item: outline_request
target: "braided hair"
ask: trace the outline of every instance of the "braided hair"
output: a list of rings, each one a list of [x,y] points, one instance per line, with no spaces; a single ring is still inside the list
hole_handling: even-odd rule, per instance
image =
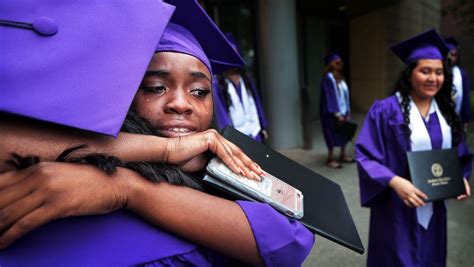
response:
[[[464,135],[463,128],[460,116],[455,111],[455,105],[452,96],[452,81],[453,79],[450,66],[447,61],[443,61],[443,66],[444,82],[439,91],[434,97],[442,114],[451,128],[451,133],[453,137],[453,145],[456,146],[460,143]],[[405,69],[400,73],[400,77],[396,83],[394,92],[399,91],[402,99],[401,104],[405,125],[405,129],[408,136],[411,136],[411,131],[408,126],[410,123],[409,115],[410,109],[410,99],[409,97],[410,93],[413,89],[411,82],[411,78],[413,71],[418,64],[418,60],[409,63]]]

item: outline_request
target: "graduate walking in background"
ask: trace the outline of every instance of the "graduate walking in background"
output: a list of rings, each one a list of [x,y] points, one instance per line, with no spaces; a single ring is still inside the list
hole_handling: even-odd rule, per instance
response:
[[[326,72],[321,83],[320,112],[322,129],[324,137],[328,150],[327,165],[332,168],[340,168],[343,166],[338,162],[353,163],[354,159],[350,157],[346,154],[346,146],[349,140],[347,137],[335,130],[336,126],[350,120],[350,110],[349,89],[347,84],[344,79],[343,72],[343,62],[339,54],[333,53],[325,57]],[[333,156],[334,147],[341,147],[339,162],[335,160]]]
[[[445,60],[448,50],[444,42],[434,29],[395,45],[391,48],[406,65],[396,85],[394,94],[373,104],[366,117],[355,146],[356,158],[358,166],[361,200],[362,206],[371,208],[367,266],[420,266],[433,267],[446,265],[447,235],[447,215],[445,201],[425,203],[426,195],[413,185],[410,179],[406,152],[457,147],[467,194],[457,197],[462,200],[470,195],[470,187],[467,180],[471,174],[471,164],[472,158],[467,146],[459,115],[455,111],[451,96],[452,90],[452,76]]]
[[[469,80],[464,69],[460,67],[459,63],[459,49],[458,42],[452,37],[444,39],[449,49],[448,60],[450,64],[453,77],[453,98],[455,105],[455,111],[459,114],[464,125],[464,128],[467,129],[467,125],[471,120],[470,87],[471,85]]]
[[[262,142],[266,142],[268,138],[267,127],[267,122],[260,96],[254,81],[243,67],[230,69],[226,71],[222,74],[217,76],[214,82],[214,86],[215,116],[218,130],[221,130],[227,126],[231,126],[256,140]],[[230,32],[226,32],[226,37],[237,52],[242,55],[235,38]]]

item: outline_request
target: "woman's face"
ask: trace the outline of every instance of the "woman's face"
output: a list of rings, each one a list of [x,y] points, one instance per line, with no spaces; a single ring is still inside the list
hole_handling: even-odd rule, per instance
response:
[[[171,52],[162,52],[154,54],[141,85],[134,99],[132,106],[135,111],[141,116],[146,119],[159,131],[160,135],[167,137],[174,137],[186,135],[207,130],[210,126],[213,113],[213,104],[211,90],[211,76],[209,71],[201,61],[189,55]]]
[[[423,59],[419,60],[417,66],[413,70],[411,76],[411,84],[413,89],[411,93],[413,97],[420,99],[425,99],[434,97],[441,88],[443,84],[444,80],[443,64],[441,60],[435,59]]]
[[[336,59],[332,61],[331,61],[330,65],[330,69],[340,71],[342,70],[344,65],[342,59],[340,58],[338,58]]]
[[[453,63],[453,65],[457,63],[458,53],[457,49],[451,49],[448,55],[449,59],[450,57],[451,63],[452,65]]]

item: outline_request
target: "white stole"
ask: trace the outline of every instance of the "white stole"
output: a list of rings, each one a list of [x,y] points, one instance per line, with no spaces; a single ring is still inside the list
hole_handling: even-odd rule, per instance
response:
[[[336,93],[336,96],[339,109],[339,113],[341,113],[341,115],[347,115],[350,109],[349,104],[349,96],[348,87],[345,81],[343,80],[342,80],[338,82],[336,80],[331,72],[329,72],[328,75],[332,83]]]
[[[410,142],[411,140],[411,151],[417,151],[432,150],[431,140],[427,129],[421,114],[410,96],[410,113],[409,115],[410,123],[409,127],[411,131]],[[442,115],[434,98],[432,98],[429,114],[436,112],[440,124],[442,135],[442,149],[447,149],[451,148],[452,144],[451,127],[447,123],[443,115]],[[427,229],[433,213],[433,208],[432,203],[428,203],[424,206],[418,207],[416,209],[418,223],[425,229]],[[395,93],[401,103],[401,96],[399,92]]]
[[[462,75],[460,70],[458,66],[454,66],[452,69],[453,79],[453,96],[452,96],[455,103],[455,109],[458,114],[460,113],[462,104],[463,94],[463,90]]]
[[[249,95],[243,79],[240,76],[240,84],[242,100],[239,96],[233,84],[229,79],[225,79],[227,86],[227,90],[229,94],[231,102],[231,106],[229,108],[229,112],[234,128],[247,135],[254,137],[254,138],[260,133],[261,129],[257,108],[254,100],[251,94]]]

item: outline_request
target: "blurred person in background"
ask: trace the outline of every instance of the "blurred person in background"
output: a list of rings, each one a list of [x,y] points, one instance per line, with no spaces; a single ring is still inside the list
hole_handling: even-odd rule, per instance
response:
[[[455,105],[455,111],[459,114],[464,125],[464,128],[467,129],[467,126],[471,119],[471,107],[470,98],[471,84],[464,69],[460,67],[460,52],[458,42],[452,37],[444,39],[449,49],[448,60],[450,64],[453,77],[453,98]]]
[[[351,120],[350,111],[350,102],[349,89],[347,83],[345,82],[343,72],[344,64],[341,57],[338,53],[332,53],[325,57],[326,71],[323,77],[321,84],[320,111],[321,121],[324,139],[328,149],[327,166],[334,168],[342,168],[340,162],[345,163],[352,163],[356,160],[347,155],[346,146],[350,139],[335,130],[337,125]],[[340,147],[340,153],[339,160],[334,159],[334,147]]]
[[[228,70],[216,77],[214,84],[214,96],[217,128],[221,130],[229,125],[258,141],[264,143],[268,141],[267,122],[260,96],[254,81],[244,68],[242,67]],[[228,32],[225,35],[235,50],[241,55],[242,54],[232,33]]]

